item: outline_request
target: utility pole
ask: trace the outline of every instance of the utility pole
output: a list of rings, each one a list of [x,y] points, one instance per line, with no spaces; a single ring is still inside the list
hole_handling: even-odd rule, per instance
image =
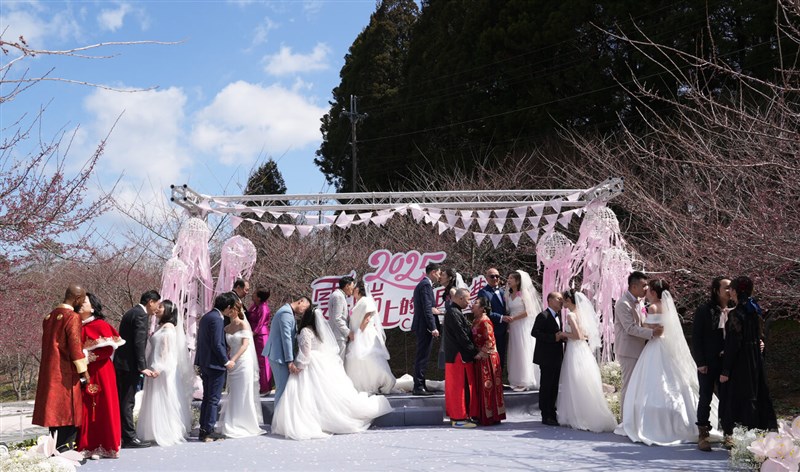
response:
[[[345,111],[341,113],[351,120],[351,130],[352,138],[351,142],[352,150],[352,192],[358,192],[357,149],[357,123],[362,120],[368,117],[368,113],[359,114],[357,111],[357,96],[351,94],[350,99],[350,111]]]

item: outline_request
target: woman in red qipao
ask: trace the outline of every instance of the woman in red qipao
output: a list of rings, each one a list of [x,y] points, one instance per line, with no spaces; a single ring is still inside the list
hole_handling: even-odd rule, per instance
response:
[[[121,443],[120,413],[115,371],[111,357],[115,350],[125,342],[114,328],[104,320],[101,302],[94,294],[88,293],[79,313],[82,320],[82,337],[83,349],[88,352],[88,367],[91,383],[85,387],[83,397],[83,412],[84,420],[80,428],[78,451],[83,453],[85,457],[97,456],[117,459]]]
[[[486,313],[490,303],[486,298],[481,296],[476,299],[472,306],[472,310],[474,317],[472,331],[474,345],[480,352],[474,360],[476,385],[475,389],[479,407],[479,421],[481,425],[488,425],[497,424],[506,418],[503,393],[502,372],[500,365],[500,359],[497,349],[492,323]]]

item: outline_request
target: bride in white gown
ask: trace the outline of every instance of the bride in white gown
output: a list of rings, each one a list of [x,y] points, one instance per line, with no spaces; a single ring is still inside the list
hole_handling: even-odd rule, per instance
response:
[[[684,442],[696,442],[698,437],[696,410],[699,394],[696,365],[690,353],[668,285],[663,279],[650,282],[646,297],[651,304],[645,321],[646,325],[664,325],[663,335],[648,342],[641,354],[632,373],[624,402],[623,422],[617,429],[616,434],[627,435],[633,442],[642,442],[648,445],[672,445]],[[718,400],[713,397],[710,422],[717,425]]]
[[[386,397],[358,392],[344,370],[335,338],[321,312],[312,306],[305,313],[301,321],[298,339],[299,352],[294,361],[300,372],[296,374],[291,374],[282,398],[277,407],[272,422],[272,432],[296,440],[327,437],[331,434],[357,433],[367,430],[374,419],[391,411],[391,407]]]
[[[263,418],[259,394],[259,373],[252,331],[247,321],[240,316],[231,317],[231,322],[225,329],[225,338],[230,350],[230,360],[234,361],[235,365],[227,374],[228,395],[222,405],[219,422],[219,432],[229,438],[240,438],[258,435],[265,433],[259,426]],[[236,314],[240,314],[241,310],[237,307]]]
[[[600,336],[595,312],[590,301],[583,293],[570,290],[563,293],[564,306],[568,311],[564,331],[568,336],[559,381],[559,392],[556,405],[559,423],[577,429],[595,432],[604,432],[613,431],[617,425],[615,417],[609,408],[603,392],[600,371],[594,353],[600,346]]]
[[[377,307],[373,299],[366,291],[363,281],[359,281],[356,285],[353,295],[356,302],[349,320],[350,329],[354,336],[353,341],[348,344],[346,358],[344,363],[346,372],[352,381],[356,389],[361,392],[389,394],[395,386],[396,380],[388,363],[390,356],[385,345],[385,334],[377,313]]]
[[[158,328],[148,340],[146,351],[147,366],[157,376],[145,378],[140,410],[136,427],[137,436],[144,440],[154,441],[160,446],[169,446],[183,442],[191,427],[191,413],[189,405],[192,390],[191,385],[191,370],[188,366],[188,358],[185,341],[181,342],[184,338],[175,325],[183,326],[178,317],[178,310],[170,300],[164,300],[155,316],[158,320]]]
[[[508,275],[509,294],[507,303],[508,313],[512,319],[509,328],[507,355],[508,381],[514,391],[521,391],[539,389],[539,368],[533,361],[536,340],[530,335],[536,317],[542,310],[540,300],[541,298],[533,285],[528,273],[520,269]]]

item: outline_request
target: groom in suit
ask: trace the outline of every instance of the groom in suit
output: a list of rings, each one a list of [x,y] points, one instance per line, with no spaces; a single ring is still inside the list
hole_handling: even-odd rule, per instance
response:
[[[559,426],[557,419],[556,405],[561,367],[563,359],[564,341],[568,338],[562,329],[562,322],[560,318],[560,313],[563,307],[563,295],[558,292],[551,292],[547,297],[548,308],[537,315],[531,333],[536,340],[533,362],[540,366],[539,406],[541,411],[543,424],[553,426]]]
[[[500,286],[501,281],[499,271],[495,268],[489,268],[485,274],[487,284],[479,291],[478,296],[486,297],[490,302],[491,308],[491,312],[487,313],[492,322],[496,341],[497,349],[499,354],[501,370],[505,368],[507,351],[508,337],[508,324],[511,320],[511,317],[507,315],[506,302],[503,291]]]
[[[121,338],[125,340],[124,344],[117,349],[114,356],[120,411],[122,448],[140,448],[149,447],[150,443],[140,440],[136,435],[133,413],[136,392],[142,376],[153,377],[154,373],[147,367],[145,356],[148,328],[148,316],[154,315],[159,308],[160,294],[154,289],[141,295],[139,304],[127,311],[123,316],[118,329]]]
[[[303,296],[295,298],[291,303],[284,304],[275,314],[272,319],[269,336],[262,355],[268,358],[275,383],[274,407],[276,407],[284,391],[290,373],[295,373],[299,371],[294,364],[294,356],[296,333],[296,316],[302,315],[311,305],[309,298]]]
[[[349,276],[344,276],[338,282],[339,288],[332,293],[329,304],[328,319],[331,329],[336,339],[339,349],[339,354],[344,362],[346,347],[349,338],[352,342],[353,336],[348,325],[348,304],[346,298],[352,296],[355,285],[353,277]]]
[[[616,359],[620,364],[622,373],[622,389],[620,393],[620,414],[622,418],[624,399],[631,376],[637,361],[647,341],[663,334],[663,326],[659,326],[653,329],[643,327],[644,317],[644,307],[641,301],[646,294],[648,287],[648,278],[643,272],[635,271],[628,276],[628,291],[616,302],[614,310],[614,323],[615,337],[614,348]]]
[[[199,441],[209,442],[225,438],[214,431],[218,415],[219,405],[227,371],[234,367],[234,362],[228,359],[224,330],[223,316],[236,316],[236,310],[237,296],[230,292],[219,294],[215,299],[214,308],[200,319],[198,329],[195,365],[199,367],[203,386],[203,396],[200,413],[200,424]]]
[[[414,309],[411,329],[416,335],[417,345],[414,369],[413,388],[412,395],[430,395],[426,388],[425,373],[431,351],[433,337],[438,338],[440,325],[438,318],[440,311],[435,307],[435,303],[432,284],[439,281],[440,273],[440,266],[436,263],[430,263],[425,268],[426,276],[418,283],[413,292],[413,305]]]

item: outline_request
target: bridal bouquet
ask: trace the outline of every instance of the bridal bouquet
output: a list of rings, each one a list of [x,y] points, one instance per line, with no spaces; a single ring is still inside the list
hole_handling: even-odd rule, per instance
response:
[[[737,469],[754,470],[759,470],[763,472],[796,472],[800,470],[800,415],[791,422],[780,420],[778,432],[766,432],[758,430],[750,430],[740,427],[735,429],[733,436],[735,443],[731,451],[731,465]]]
[[[22,449],[10,450],[4,445],[0,445],[0,470],[7,472],[27,472],[31,471],[52,472],[75,472],[75,468],[79,466],[83,456],[74,450],[60,453],[55,448],[56,440],[49,435],[42,435],[37,440],[37,445],[26,450]]]

